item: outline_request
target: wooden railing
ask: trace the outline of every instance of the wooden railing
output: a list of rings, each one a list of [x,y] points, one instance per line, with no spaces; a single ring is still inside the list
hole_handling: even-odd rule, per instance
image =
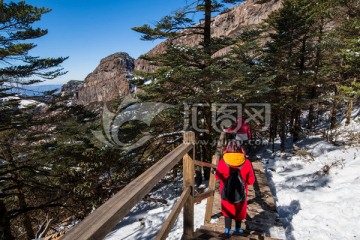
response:
[[[182,208],[184,208],[184,236],[193,237],[194,225],[194,168],[195,140],[195,136],[193,132],[185,132],[184,135],[183,143],[160,160],[145,172],[138,177],[93,212],[65,235],[61,240],[69,240],[102,239],[128,214],[132,207],[136,205],[141,199],[145,197],[162,178],[183,158],[183,181],[184,187],[183,193],[159,232],[156,239],[165,239],[176,220]],[[191,154],[188,153],[192,150]]]
[[[210,221],[212,212],[216,180],[213,174],[211,174],[209,184],[209,190],[206,192],[194,197],[194,173],[195,165],[205,167],[216,168],[217,163],[221,157],[222,150],[225,134],[221,134],[220,138],[218,142],[216,152],[212,159],[212,163],[207,163],[194,160],[195,152],[195,136],[193,132],[184,132],[183,143],[130,183],[124,188],[98,208],[65,235],[61,240],[73,240],[102,239],[130,212],[131,208],[144,198],[163,177],[183,158],[183,191],[179,199],[167,219],[158,233],[155,239],[165,239],[170,231],[183,208],[183,232],[184,238],[193,236],[194,230],[194,203],[207,198],[205,222]]]

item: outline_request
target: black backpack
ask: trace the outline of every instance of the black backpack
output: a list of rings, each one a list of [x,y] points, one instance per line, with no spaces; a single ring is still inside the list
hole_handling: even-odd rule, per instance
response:
[[[221,195],[222,200],[226,200],[230,203],[235,204],[237,203],[246,201],[246,191],[244,182],[240,174],[240,171],[242,167],[242,165],[236,168],[233,168],[228,165],[227,166],[229,167],[229,171],[230,175],[229,176],[225,181],[223,189]]]

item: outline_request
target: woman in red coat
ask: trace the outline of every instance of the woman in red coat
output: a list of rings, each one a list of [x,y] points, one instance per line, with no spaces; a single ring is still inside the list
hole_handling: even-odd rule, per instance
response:
[[[243,143],[248,141],[252,138],[250,125],[247,123],[246,123],[244,119],[240,117],[241,118],[238,118],[236,123],[231,127],[230,128],[225,130],[225,132],[230,133],[236,133],[236,139],[237,141],[241,141]]]
[[[248,191],[248,185],[252,185],[255,181],[255,177],[251,163],[247,158],[246,160],[244,153],[231,153],[227,152],[219,162],[216,171],[215,175],[216,179],[220,181],[220,192],[221,194],[226,180],[230,176],[230,171],[229,166],[236,169],[242,165],[240,171],[240,175],[244,181],[247,197]],[[240,233],[244,231],[241,227],[241,221],[246,218],[247,204],[247,199],[243,202],[233,204],[223,199],[221,200],[222,212],[225,218],[225,234],[231,234],[231,229],[232,219],[236,220],[235,221],[235,228],[234,233]]]
[[[241,118],[238,118],[236,123],[231,127],[229,129],[225,129],[225,132],[235,134],[235,139],[237,143],[243,146],[243,148],[245,148],[247,154],[249,152],[250,148],[250,142],[252,138],[251,129],[249,124],[247,123],[246,123],[244,119],[240,117]]]

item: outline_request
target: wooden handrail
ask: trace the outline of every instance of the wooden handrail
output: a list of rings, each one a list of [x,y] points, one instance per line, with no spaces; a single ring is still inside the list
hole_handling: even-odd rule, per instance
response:
[[[144,196],[148,194],[159,181],[185,156],[188,152],[194,148],[195,139],[187,137],[185,142],[185,136],[193,136],[193,133],[185,132],[184,135],[184,143],[179,146],[130,183],[93,212],[65,235],[61,240],[73,240],[102,239],[127,215],[131,208],[137,204]],[[189,208],[189,203],[193,203],[193,189],[191,191],[192,200],[189,196],[185,205],[185,207]],[[185,186],[193,187],[193,179],[186,179],[187,182]],[[191,163],[186,167],[191,168]],[[188,230],[187,235],[192,235]],[[191,206],[187,213],[191,212]],[[185,222],[187,219],[183,218]],[[191,159],[187,159],[188,162]]]
[[[213,206],[214,199],[214,195],[216,184],[216,179],[213,173],[211,172],[210,171],[210,175],[208,191],[212,193],[207,199],[206,209],[205,213],[205,217],[204,221],[205,223],[209,223],[211,219]],[[223,146],[225,139],[226,135],[225,132],[222,132],[218,141],[216,151],[212,158],[212,165],[217,165],[222,156]]]
[[[194,160],[195,165],[205,167],[216,169],[217,167],[217,165],[205,162],[195,160],[195,162]]]
[[[200,203],[203,199],[208,198],[214,195],[215,191],[213,190],[209,190],[207,191],[202,193],[198,195],[194,198],[194,202],[196,203]]]
[[[157,240],[161,240],[166,239],[171,229],[180,213],[181,210],[184,206],[192,191],[190,187],[187,187],[183,192],[167,219],[164,223],[161,229],[157,235],[155,239]]]
[[[178,201],[157,235],[156,239],[166,239],[182,208],[183,212],[184,223],[183,236],[192,238],[194,230],[194,202],[199,202],[207,197],[207,202],[205,216],[205,223],[210,222],[212,213],[214,198],[216,180],[214,174],[211,172],[208,191],[199,195],[195,199],[194,194],[194,168],[195,164],[205,167],[216,168],[218,162],[222,156],[223,146],[225,138],[225,133],[221,133],[216,150],[211,163],[207,163],[195,161],[195,134],[192,132],[185,132],[183,144],[179,146],[130,183],[124,188],[103,204],[65,235],[61,240],[73,240],[102,239],[129,213],[131,208],[144,198],[163,177],[183,158],[183,182],[184,190]],[[188,153],[192,150],[192,154]]]

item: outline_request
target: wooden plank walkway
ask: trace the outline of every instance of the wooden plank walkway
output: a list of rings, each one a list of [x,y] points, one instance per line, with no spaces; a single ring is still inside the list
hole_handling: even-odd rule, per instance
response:
[[[276,210],[276,206],[261,162],[252,162],[253,167],[256,178],[255,184],[249,187],[247,218],[242,224],[242,228],[245,229],[244,233],[228,236],[222,234],[225,228],[224,223],[224,218],[221,213],[221,206],[220,195],[217,186],[217,191],[215,192],[215,196],[212,215],[212,222],[206,224],[196,231],[194,239],[271,239],[285,239],[285,232]]]

